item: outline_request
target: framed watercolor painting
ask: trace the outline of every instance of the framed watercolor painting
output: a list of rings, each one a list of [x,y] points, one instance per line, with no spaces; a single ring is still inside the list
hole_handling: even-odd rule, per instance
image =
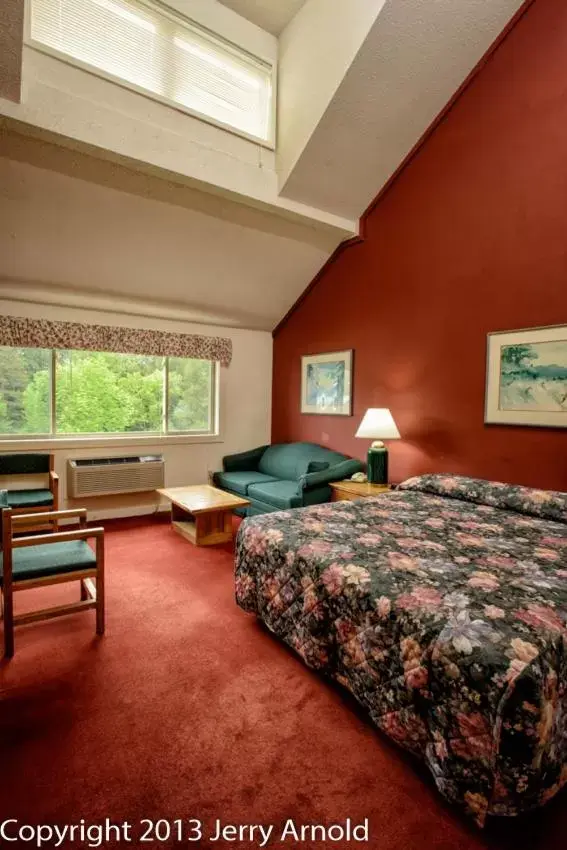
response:
[[[517,425],[555,427],[567,427],[567,325],[563,325],[488,334],[485,422]]]
[[[346,350],[337,352],[304,356],[302,358],[301,398],[301,412],[309,414],[342,415],[347,416],[352,415],[352,372],[353,350]]]

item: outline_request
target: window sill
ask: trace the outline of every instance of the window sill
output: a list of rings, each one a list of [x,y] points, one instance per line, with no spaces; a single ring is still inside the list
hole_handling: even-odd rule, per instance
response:
[[[220,435],[196,435],[184,434],[161,436],[157,435],[139,436],[123,436],[99,437],[88,436],[82,437],[40,438],[0,440],[0,452],[25,451],[52,451],[64,449],[95,449],[118,448],[128,449],[134,446],[141,448],[151,446],[216,444],[225,442]]]

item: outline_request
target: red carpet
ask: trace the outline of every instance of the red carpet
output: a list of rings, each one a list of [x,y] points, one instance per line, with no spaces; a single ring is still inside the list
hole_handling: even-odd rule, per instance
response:
[[[130,846],[165,847],[254,848],[260,839],[209,842],[216,817],[226,824],[274,824],[270,847],[369,847],[381,850],[512,850],[558,850],[565,847],[567,824],[564,795],[536,815],[519,821],[498,821],[481,833],[443,803],[424,772],[372,728],[346,695],[322,681],[233,603],[232,554],[229,548],[196,549],[158,520],[151,522],[128,521],[109,525],[107,536],[107,636],[100,641],[94,638],[94,615],[90,613],[21,628],[16,633],[16,656],[1,667],[0,732],[0,822],[12,817],[24,824],[98,823],[106,819],[134,824]],[[300,824],[341,822],[348,817],[357,823],[370,818],[369,843],[279,841],[279,831],[288,817]],[[200,843],[178,843],[173,840],[140,844],[138,823],[143,819],[193,818],[202,819],[206,835]],[[53,598],[66,599],[79,590],[70,586],[22,594],[20,601]],[[64,841],[60,846],[87,847],[86,843]],[[15,848],[35,846],[24,842],[5,844]],[[101,846],[118,846],[112,839]]]

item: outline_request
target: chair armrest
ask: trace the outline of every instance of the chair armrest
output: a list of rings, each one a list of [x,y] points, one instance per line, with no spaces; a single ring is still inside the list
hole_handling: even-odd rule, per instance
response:
[[[43,511],[30,514],[22,514],[12,515],[11,520],[12,528],[21,525],[44,525],[47,520],[61,519],[80,518],[86,520],[87,514],[87,509],[83,508],[56,511]]]
[[[341,480],[351,477],[354,473],[363,470],[363,464],[359,461],[354,459],[346,460],[320,471],[306,474],[300,477],[299,482],[300,490],[305,490],[325,485],[333,481]]]
[[[223,469],[225,472],[238,471],[252,471],[257,470],[259,462],[268,447],[269,446],[265,445],[245,452],[226,456],[223,459]]]
[[[59,508],[59,478],[58,474],[51,469],[49,473],[49,488],[52,494],[53,498],[53,507],[56,512]]]
[[[104,534],[104,527],[94,527],[92,528],[84,528],[68,531],[14,538],[12,539],[12,549],[37,545],[45,545],[63,542],[70,542],[76,540],[86,540],[90,538],[103,538]]]

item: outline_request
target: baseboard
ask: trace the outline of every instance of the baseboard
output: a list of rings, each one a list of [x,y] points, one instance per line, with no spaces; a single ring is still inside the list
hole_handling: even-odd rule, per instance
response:
[[[125,507],[110,509],[92,509],[87,505],[81,505],[87,509],[87,518],[89,523],[98,522],[102,522],[106,520],[125,519],[139,517],[146,517],[150,518],[157,515],[162,515],[169,512],[170,508],[169,504],[165,503],[150,509],[146,506],[132,507]],[[76,522],[76,520],[71,520],[67,521],[62,521],[59,525],[63,525]]]

